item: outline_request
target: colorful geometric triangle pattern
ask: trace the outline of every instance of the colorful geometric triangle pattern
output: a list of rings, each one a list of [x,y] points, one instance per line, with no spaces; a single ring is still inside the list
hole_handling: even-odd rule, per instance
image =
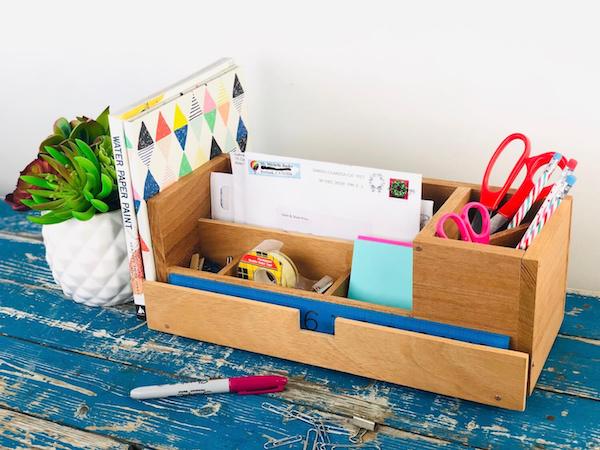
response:
[[[188,127],[189,126],[185,125],[182,127],[174,130],[176,131],[174,132],[181,147],[182,151],[185,150],[186,139],[187,137],[187,131]]]
[[[134,204],[134,209],[137,215],[138,212],[139,214],[140,200],[141,200],[140,196],[134,187],[132,187],[133,192]]]
[[[133,147],[126,133],[125,135],[124,133],[125,145],[127,149],[132,149]]]
[[[178,105],[176,104],[174,114],[174,122],[173,129],[174,127],[174,132],[180,145],[182,150],[184,150],[187,136],[187,126],[188,122],[185,116]]]
[[[146,243],[140,235],[140,247],[142,251],[147,252],[149,251],[149,249]]]
[[[188,123],[186,118],[179,107],[179,105],[175,105],[174,120],[174,124],[173,126],[175,130],[176,130],[183,127],[184,126]]]
[[[206,90],[204,102],[204,116],[210,128],[211,132],[214,132],[214,128],[216,115],[216,105],[209,92],[207,88]]]
[[[241,113],[241,109],[243,102],[245,96],[244,91],[236,73],[233,86],[232,95],[232,101],[239,115]]]
[[[225,125],[227,125],[229,112],[230,108],[230,104],[231,103],[227,102],[218,107],[219,112],[222,118]]]
[[[237,142],[241,152],[245,152],[246,148],[248,135],[247,130],[245,126],[241,117],[240,118],[238,124],[237,132],[237,136],[236,140]]]
[[[158,141],[169,135],[171,133],[171,129],[170,129],[161,112],[159,112],[158,116],[158,120],[156,132],[156,141]]]
[[[189,125],[194,135],[199,142],[200,140],[201,134],[204,121],[202,120],[191,120]]]
[[[157,194],[160,190],[160,188],[150,171],[148,171],[145,181],[144,190],[144,200],[147,200]]]
[[[186,175],[192,171],[192,169],[186,156],[184,152],[184,154],[180,165],[179,173],[179,177],[182,177]]]
[[[150,134],[144,122],[142,122],[138,143],[138,154],[144,165],[149,166],[152,155],[154,148],[154,143]]]
[[[212,159],[217,156],[223,153],[222,152],[222,151],[215,139],[213,136],[211,146],[210,159]]]
[[[202,114],[202,109],[195,95],[192,95],[191,106],[189,117],[189,121],[191,122]]]
[[[226,91],[224,84],[222,80],[219,80],[218,87],[217,105],[222,105],[228,101],[228,99]]]
[[[242,86],[236,73],[234,80],[234,83],[232,91],[232,97],[235,98],[245,93]]]

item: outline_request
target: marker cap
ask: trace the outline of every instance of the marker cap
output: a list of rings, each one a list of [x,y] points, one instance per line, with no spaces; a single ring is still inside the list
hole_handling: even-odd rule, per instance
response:
[[[288,381],[286,377],[278,376],[250,376],[246,377],[237,377],[229,378],[229,384],[230,392],[236,392],[241,395],[254,394],[261,394],[278,392],[283,391]]]

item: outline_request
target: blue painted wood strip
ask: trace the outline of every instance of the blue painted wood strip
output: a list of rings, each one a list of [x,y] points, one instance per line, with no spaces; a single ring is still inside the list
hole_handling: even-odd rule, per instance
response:
[[[242,396],[231,394],[169,398],[141,402],[129,398],[128,393],[135,386],[176,382],[177,378],[106,360],[47,348],[10,338],[0,337],[0,371],[2,378],[0,393],[0,404],[9,406],[23,413],[38,416],[57,423],[157,448],[203,448],[234,449],[261,448],[266,440],[297,434],[305,435],[309,425],[297,420],[284,423],[282,418],[263,409],[260,404],[266,401],[285,407],[285,403],[275,397],[255,395]],[[375,440],[385,449],[403,449],[407,448],[436,449],[446,443],[417,436],[403,436],[379,433]],[[459,449],[459,444],[447,444],[449,448]],[[348,443],[347,438],[340,435],[339,441]]]
[[[31,223],[27,218],[28,213],[13,211],[4,201],[0,201],[0,232],[8,232],[33,235],[40,235],[41,226],[38,224]]]
[[[576,294],[568,294],[565,310],[565,316],[560,332],[571,336],[576,336],[593,339],[600,339],[600,298],[580,295]]]
[[[114,450],[118,449],[127,450],[129,445],[110,438],[64,426],[52,422],[4,409],[0,409],[0,448],[54,449],[58,448],[66,450],[76,450],[84,448],[91,449]]]
[[[600,341],[576,337],[561,336],[556,341],[538,381],[538,386],[548,390],[559,392],[567,392],[572,395],[576,395],[600,400]]]
[[[571,409],[579,408],[576,396],[556,394],[547,397],[547,392],[536,390],[524,413],[511,412],[345,374],[154,332],[139,324],[132,309],[121,310],[86,308],[61,299],[59,293],[16,285],[0,285],[0,333],[31,339],[50,345],[174,374],[181,377],[212,378],[259,373],[280,373],[290,377],[290,389],[281,396],[287,401],[349,416],[356,414],[402,430],[479,447],[510,448],[535,445],[536,441],[546,439],[555,446],[569,446],[570,439],[580,433],[583,425],[568,419]],[[592,350],[571,353],[568,343],[552,351],[551,359],[558,364],[566,360],[574,367],[586,365]],[[587,429],[584,434],[588,437],[600,434],[599,424],[584,422]],[[552,390],[569,389],[568,377],[563,385],[549,385]],[[597,390],[600,383],[598,378],[589,377],[590,387]],[[561,416],[557,421],[546,418]],[[230,411],[232,421],[236,412]],[[587,408],[591,415],[593,408]]]
[[[509,336],[445,324],[354,307],[346,305],[336,304],[274,292],[205,279],[198,278],[177,274],[169,274],[169,283],[176,285],[208,291],[298,309],[300,313],[300,328],[334,335],[334,328],[335,318],[340,317],[405,330],[504,349],[509,349]]]

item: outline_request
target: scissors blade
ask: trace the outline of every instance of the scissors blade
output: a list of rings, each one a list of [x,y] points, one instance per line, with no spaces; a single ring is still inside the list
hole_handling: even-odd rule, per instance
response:
[[[490,223],[490,234],[492,234],[499,230],[501,228],[507,223],[509,219],[504,216],[500,214],[496,214],[491,218]]]

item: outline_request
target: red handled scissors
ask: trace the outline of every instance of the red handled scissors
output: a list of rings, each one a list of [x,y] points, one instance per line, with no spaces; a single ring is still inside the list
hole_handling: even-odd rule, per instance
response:
[[[443,238],[448,238],[444,228],[446,221],[451,220],[457,225],[461,240],[478,243],[488,244],[490,240],[490,218],[488,208],[480,202],[470,202],[464,206],[460,214],[452,213],[444,214],[437,223],[436,230],[436,235]],[[481,224],[478,232],[474,229],[473,223]],[[480,216],[474,221],[471,212],[473,211]]]
[[[549,152],[530,157],[530,141],[526,136],[520,133],[514,133],[505,138],[496,150],[489,162],[485,172],[481,187],[480,202],[488,208],[491,216],[490,233],[494,233],[513,217],[534,187],[533,177],[539,169],[549,163],[555,152]],[[492,191],[489,187],[489,177],[498,158],[510,143],[516,140],[523,141],[524,147],[523,152],[508,176],[503,186],[497,190]],[[502,203],[513,183],[524,167],[526,171],[525,176],[521,184],[507,201]],[[536,200],[547,196],[553,185],[549,185],[542,189]],[[567,161],[563,156],[558,164],[562,170],[565,166]]]

